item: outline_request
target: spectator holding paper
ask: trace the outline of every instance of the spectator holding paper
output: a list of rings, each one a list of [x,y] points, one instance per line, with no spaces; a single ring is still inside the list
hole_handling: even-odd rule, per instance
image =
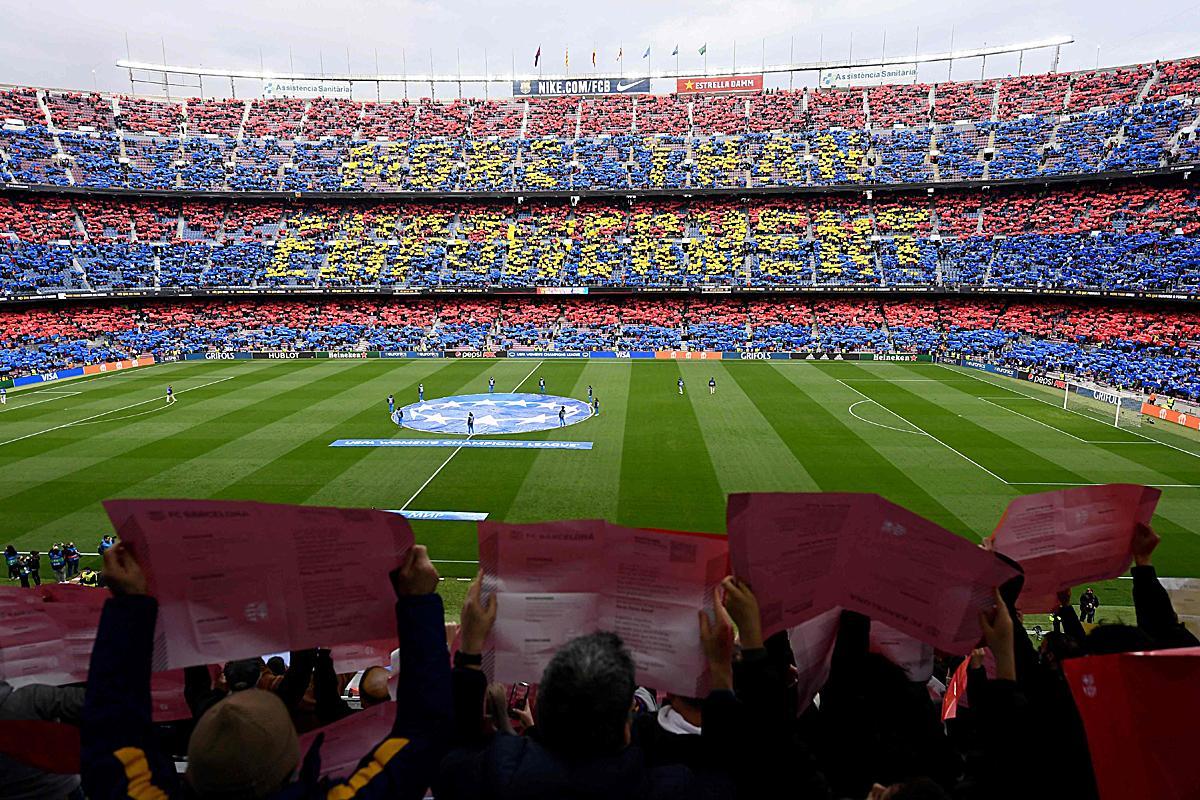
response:
[[[1136,626],[1106,623],[1093,628],[1083,641],[1084,652],[1094,655],[1144,650],[1165,649],[1200,646],[1200,641],[1180,622],[1167,592],[1158,579],[1151,557],[1161,540],[1149,525],[1139,524],[1135,529],[1132,541],[1133,566],[1130,571],[1133,581],[1133,598],[1136,615]]]
[[[701,777],[683,765],[651,766],[641,748],[630,743],[636,683],[633,660],[618,636],[604,631],[577,637],[558,649],[541,677],[535,713],[537,736],[485,735],[482,718],[488,681],[482,670],[483,647],[496,617],[497,599],[482,600],[482,573],[469,588],[462,614],[462,644],[456,656],[454,677],[457,747],[444,759],[433,794],[441,800],[505,797],[545,800],[584,796],[634,798],[697,798],[733,796],[728,780],[721,772]],[[734,630],[727,613],[718,603],[715,621],[701,611],[700,630],[714,693],[730,693],[733,685]]]
[[[423,546],[412,546],[400,567],[392,573],[401,664],[396,715],[390,734],[364,758],[357,773],[342,783],[319,780],[319,744],[314,744],[302,761],[297,736],[284,703],[273,693],[250,687],[221,700],[199,718],[188,747],[188,770],[181,780],[155,740],[150,719],[150,678],[157,603],[147,592],[147,582],[133,550],[120,543],[104,553],[105,573],[113,595],[103,610],[92,656],[82,722],[82,759],[84,788],[90,800],[124,797],[267,798],[422,798],[449,740],[450,706],[449,660],[444,637],[442,600],[436,593],[439,578]]]

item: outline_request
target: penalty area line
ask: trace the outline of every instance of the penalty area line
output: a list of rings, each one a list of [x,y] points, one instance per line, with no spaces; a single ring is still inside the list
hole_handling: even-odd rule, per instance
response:
[[[883,404],[867,395],[840,379],[836,379],[836,381],[866,400],[870,400],[920,433],[930,438],[1003,484],[1011,485],[1011,483],[963,453]]]
[[[80,394],[80,392],[69,392],[65,393],[54,393],[54,396],[27,403],[15,404],[11,407],[7,407],[7,403],[4,407],[0,407],[0,413],[5,413],[36,405],[63,399]],[[31,392],[28,394],[34,394],[39,392]],[[16,395],[17,398],[22,395]]]
[[[0,446],[4,446],[55,431],[86,423],[115,413],[144,405],[151,402],[162,401],[162,396],[145,400],[113,409],[80,419],[4,441],[0,442]],[[175,392],[176,395],[203,388],[229,380],[237,376],[228,376],[198,386],[192,387]]]

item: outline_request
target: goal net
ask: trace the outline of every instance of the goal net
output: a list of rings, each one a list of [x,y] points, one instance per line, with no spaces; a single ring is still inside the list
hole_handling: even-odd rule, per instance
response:
[[[1143,401],[1142,395],[1100,386],[1094,383],[1068,380],[1064,382],[1063,399],[1063,408],[1095,419],[1119,428],[1133,428],[1142,426],[1141,406]]]

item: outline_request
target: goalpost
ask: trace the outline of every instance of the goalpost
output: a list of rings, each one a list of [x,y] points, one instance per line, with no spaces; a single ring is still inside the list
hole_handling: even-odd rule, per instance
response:
[[[1141,427],[1142,423],[1141,407],[1144,397],[1134,393],[1100,386],[1092,382],[1071,380],[1063,380],[1063,408],[1083,414],[1119,428]]]

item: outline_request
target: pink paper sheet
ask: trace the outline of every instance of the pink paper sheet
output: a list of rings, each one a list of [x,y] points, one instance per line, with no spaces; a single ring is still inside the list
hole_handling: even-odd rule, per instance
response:
[[[359,672],[373,666],[389,666],[391,654],[398,646],[398,639],[394,636],[365,642],[354,642],[332,646],[330,655],[337,673]]]
[[[837,605],[861,613],[898,631],[947,652],[966,653],[979,639],[978,612],[993,606],[993,588],[1016,574],[1015,570],[987,552],[931,522],[876,495],[860,494],[732,494],[728,508],[729,546],[734,573],[750,583],[760,601],[765,636],[793,627]]]
[[[571,638],[601,629],[618,633],[634,657],[640,683],[680,694],[699,695],[707,689],[706,664],[700,645],[697,610],[711,609],[712,591],[728,571],[725,537],[625,528],[598,521],[573,521],[526,525],[480,524],[480,556],[485,590],[496,593],[499,613],[484,658],[493,680],[508,683],[519,681],[536,682],[555,651]]]
[[[300,737],[299,744],[302,759],[308,752],[317,736],[323,733],[324,737],[320,752],[321,758],[320,777],[347,778],[354,772],[360,760],[388,736],[395,720],[396,707],[393,702],[379,704],[350,715],[336,722],[309,732]]]
[[[36,588],[0,587],[0,677],[16,686],[37,683],[56,685],[86,680],[92,647],[104,603],[109,596],[108,591],[74,585],[44,584]]]
[[[812,702],[828,679],[831,669],[833,653],[840,624],[841,608],[832,608],[789,629],[788,636],[797,669],[797,688],[799,700],[799,711],[804,711]]]
[[[412,531],[403,517],[374,510],[274,505],[240,501],[116,500],[104,504],[123,543],[134,548],[159,607],[154,668],[159,670],[278,652],[388,637],[395,625],[388,572],[398,566],[413,543]],[[329,558],[332,553],[362,553],[362,559]]]
[[[1132,562],[1131,544],[1135,525],[1149,523],[1161,493],[1158,489],[1130,484],[1110,484],[1072,488],[1018,497],[1011,502],[989,541],[993,549],[1019,562],[1025,573],[1025,584],[1017,605],[1025,612],[1048,612],[1058,607],[1056,595],[1060,591],[1095,581],[1114,578],[1124,573]]]

